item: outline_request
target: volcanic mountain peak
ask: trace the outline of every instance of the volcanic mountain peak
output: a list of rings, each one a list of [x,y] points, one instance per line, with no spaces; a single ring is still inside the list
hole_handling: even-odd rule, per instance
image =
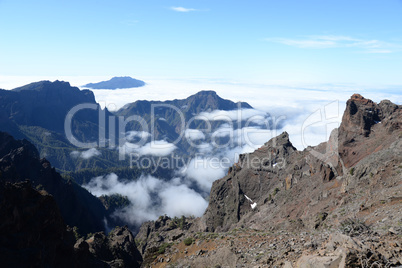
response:
[[[89,83],[83,86],[84,87],[88,87],[94,89],[113,89],[126,88],[130,88],[141,87],[145,85],[145,82],[140,80],[135,79],[128,76],[125,76],[121,77],[114,77],[109,80],[96,83]]]

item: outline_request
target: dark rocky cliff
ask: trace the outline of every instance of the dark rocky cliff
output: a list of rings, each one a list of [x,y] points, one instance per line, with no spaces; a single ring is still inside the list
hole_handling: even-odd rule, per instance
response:
[[[0,169],[1,175],[0,180],[13,183],[30,180],[33,186],[39,189],[44,189],[54,197],[61,211],[61,213],[66,223],[71,226],[77,226],[82,233],[86,233],[104,230],[103,220],[107,215],[106,211],[100,200],[99,200],[87,191],[71,181],[66,181],[60,176],[46,159],[40,159],[37,151],[33,145],[25,140],[16,140],[6,133],[0,131]]]

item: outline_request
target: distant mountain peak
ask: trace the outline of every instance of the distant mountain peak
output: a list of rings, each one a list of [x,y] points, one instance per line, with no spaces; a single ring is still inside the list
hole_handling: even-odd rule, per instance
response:
[[[145,81],[135,79],[128,76],[123,76],[121,77],[114,77],[109,80],[96,83],[89,83],[83,86],[84,87],[88,87],[94,89],[111,89],[126,88],[130,88],[141,87],[145,85]]]
[[[211,109],[212,110],[218,109],[225,110],[233,110],[239,108],[238,106],[242,107],[240,108],[245,108],[252,109],[252,106],[245,102],[232,102],[232,101],[221,98],[215,91],[209,90],[202,90],[204,91],[200,91],[193,95],[189,96],[186,100],[189,104],[195,105],[199,106],[199,105],[203,106],[205,110]]]
[[[196,93],[190,96],[185,99],[181,99],[169,100],[163,102],[157,101],[151,101],[141,100],[131,103],[126,104],[115,113],[121,115],[127,116],[131,115],[136,114],[148,113],[150,108],[150,104],[160,104],[160,103],[173,105],[179,108],[187,107],[183,111],[190,114],[198,114],[201,112],[217,110],[226,110],[226,111],[239,109],[239,107],[243,109],[252,109],[252,106],[245,102],[238,102],[236,103],[230,100],[221,98],[215,91],[209,90],[204,90]]]
[[[195,96],[210,95],[216,95],[217,97],[217,93],[215,91],[211,90],[202,90],[193,95]]]

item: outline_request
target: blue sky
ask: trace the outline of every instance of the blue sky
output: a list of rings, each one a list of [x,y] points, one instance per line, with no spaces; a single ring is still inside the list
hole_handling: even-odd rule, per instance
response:
[[[402,0],[292,0],[230,1],[188,0],[184,1],[156,0],[141,1],[103,0],[98,1],[0,0],[0,76],[103,76],[130,75],[137,78],[148,77],[224,79],[234,81],[270,83],[292,82],[319,83],[348,83],[382,85],[402,85]]]

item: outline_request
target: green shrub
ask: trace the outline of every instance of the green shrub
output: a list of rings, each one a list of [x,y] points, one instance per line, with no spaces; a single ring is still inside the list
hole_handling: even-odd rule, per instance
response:
[[[170,228],[175,228],[179,227],[182,231],[185,228],[186,224],[186,218],[185,216],[181,216],[181,218],[175,217],[174,217],[170,223]]]
[[[354,172],[355,168],[353,167],[352,167],[349,172],[352,177],[354,174]]]
[[[280,190],[279,188],[275,188],[273,193],[274,197]]]
[[[193,242],[193,238],[188,237],[190,238],[185,238],[184,241],[183,241],[186,246],[190,246]]]
[[[170,247],[170,244],[169,243],[165,243],[161,245],[158,250],[158,254],[161,254],[165,253],[166,248]]]

